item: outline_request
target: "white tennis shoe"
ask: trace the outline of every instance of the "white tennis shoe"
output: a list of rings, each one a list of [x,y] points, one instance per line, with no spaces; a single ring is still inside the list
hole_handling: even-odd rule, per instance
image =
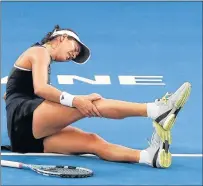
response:
[[[177,116],[179,112],[183,107],[187,101],[190,95],[191,89],[191,84],[188,82],[183,83],[180,87],[175,93],[171,94],[168,93],[160,99],[155,100],[155,104],[158,106],[159,106],[158,114],[155,119],[154,117],[154,122],[159,124],[166,130],[170,130],[173,126],[176,120]]]

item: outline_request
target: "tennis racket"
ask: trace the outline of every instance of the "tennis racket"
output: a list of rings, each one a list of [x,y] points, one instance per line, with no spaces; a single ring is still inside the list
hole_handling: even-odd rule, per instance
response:
[[[64,178],[83,178],[93,176],[93,172],[92,170],[80,167],[70,166],[65,166],[47,165],[43,165],[25,164],[20,162],[16,162],[12,161],[1,160],[1,166],[11,167],[21,169],[29,169],[43,175],[48,176],[52,176]]]

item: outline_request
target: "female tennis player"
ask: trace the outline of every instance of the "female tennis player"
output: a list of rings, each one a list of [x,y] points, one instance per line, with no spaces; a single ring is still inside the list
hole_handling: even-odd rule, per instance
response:
[[[8,79],[5,98],[6,103],[8,134],[11,142],[11,151],[23,153],[32,152],[56,153],[71,154],[90,153],[96,155],[103,159],[110,161],[114,161],[143,163],[153,167],[166,168],[171,165],[171,155],[169,151],[169,146],[171,143],[171,129],[178,113],[188,99],[190,93],[191,87],[190,83],[186,82],[173,94],[167,94],[162,98],[150,103],[138,103],[128,102],[110,99],[106,99],[100,95],[96,93],[88,95],[74,95],[69,92],[62,91],[54,87],[50,83],[50,65],[52,61],[61,62],[73,61],[79,64],[84,64],[90,57],[90,49],[80,40],[78,35],[73,31],[69,29],[62,29],[57,26],[43,38],[41,42],[35,44],[22,53],[16,61]],[[148,148],[141,150],[132,149],[123,146],[110,143],[106,141],[96,134],[86,132],[74,127],[70,126],[73,123],[86,117],[96,117],[116,119],[123,119],[127,117],[133,117],[135,116],[148,117],[152,119],[155,128]]]

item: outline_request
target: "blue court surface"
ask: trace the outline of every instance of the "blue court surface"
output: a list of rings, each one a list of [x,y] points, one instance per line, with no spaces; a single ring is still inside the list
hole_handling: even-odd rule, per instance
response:
[[[100,94],[104,97],[135,102],[149,102],[161,97],[167,92],[174,92],[184,81],[189,81],[192,85],[192,92],[189,100],[180,114],[173,129],[173,142],[171,146],[171,151],[173,155],[173,163],[169,169],[156,169],[144,165],[123,163],[108,162],[93,156],[52,156],[47,154],[41,155],[17,155],[7,152],[1,152],[2,159],[35,164],[49,164],[82,166],[92,169],[95,173],[94,177],[83,179],[63,179],[43,176],[27,170],[18,170],[11,168],[1,168],[2,174],[2,185],[202,185],[202,2],[196,2],[2,2],[2,17],[1,44],[2,48],[1,63],[1,96],[5,91],[6,79],[18,55],[35,42],[40,41],[44,35],[53,29],[54,25],[58,24],[62,27],[69,28],[77,31],[83,41],[91,48],[92,54],[90,61],[84,65],[77,65],[73,63],[57,64],[52,64],[52,85],[74,94],[89,94],[95,92]],[[111,142],[139,149],[147,148],[147,142],[146,138],[150,138],[153,130],[151,120],[137,117],[118,120],[101,119],[97,118],[80,120],[73,125],[89,132],[94,132]],[[5,104],[2,99],[1,104],[1,139],[3,145],[9,143],[7,134]],[[97,80],[97,76],[102,76]]]

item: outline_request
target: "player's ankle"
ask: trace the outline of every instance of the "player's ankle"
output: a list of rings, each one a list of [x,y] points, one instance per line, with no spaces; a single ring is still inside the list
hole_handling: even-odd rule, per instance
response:
[[[159,105],[158,107],[154,102],[150,103],[147,103],[147,117],[154,119],[157,117],[159,109]]]
[[[140,151],[140,156],[139,163],[141,163],[148,164],[148,166],[151,162],[150,161],[150,157],[148,151],[144,150]]]

